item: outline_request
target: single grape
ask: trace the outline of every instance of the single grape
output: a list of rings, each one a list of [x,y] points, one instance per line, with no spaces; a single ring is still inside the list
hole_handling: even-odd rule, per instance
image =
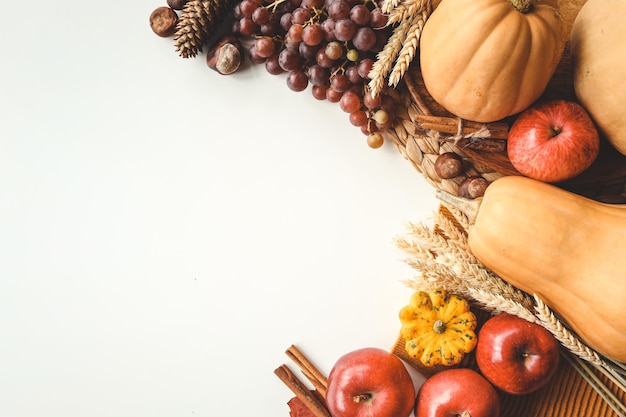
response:
[[[308,79],[306,75],[303,71],[295,70],[288,73],[287,77],[286,82],[289,88],[294,91],[299,92],[305,90],[308,86]]]
[[[340,41],[350,41],[354,36],[357,30],[357,28],[353,21],[349,19],[342,19],[335,22],[335,37]]]
[[[255,23],[254,23],[250,17],[244,17],[239,20],[239,33],[244,36],[251,36],[255,34],[259,29],[259,26]]]
[[[301,42],[298,46],[299,53],[304,59],[308,63],[314,63],[316,59],[316,55],[318,50],[320,49],[321,45],[317,45],[311,46],[303,42]]]
[[[276,45],[272,39],[266,36],[258,37],[255,42],[255,46],[256,52],[260,57],[267,58],[274,54],[276,49]]]
[[[359,85],[363,83],[363,78],[359,75],[358,70],[358,66],[355,64],[351,64],[347,66],[346,65],[344,73],[352,85]]]
[[[342,73],[337,73],[330,78],[330,84],[333,89],[339,92],[344,92],[348,90],[352,86],[346,75]]]
[[[327,6],[327,11],[330,18],[336,21],[349,18],[350,16],[351,7],[348,1],[344,0],[335,0]]]
[[[306,43],[306,44],[311,46],[315,46],[320,44],[324,38],[324,31],[319,23],[312,23],[314,24],[309,24],[304,27],[302,33],[302,42]]]
[[[372,10],[370,14],[370,26],[375,29],[379,29],[386,26],[388,21],[388,16],[378,7]]]
[[[306,72],[309,79],[312,85],[329,85],[329,79],[330,73],[328,69],[324,68],[317,64],[315,64],[308,67]]]
[[[239,6],[240,12],[243,17],[251,18],[253,14],[257,9],[259,6],[256,1],[252,0],[242,0],[239,4]]]
[[[317,99],[318,100],[326,100],[326,91],[329,87],[325,85],[313,85],[311,89],[313,97]]]
[[[311,20],[311,9],[306,8],[302,7],[297,7],[292,13],[291,20],[292,24],[304,25],[310,18]]]
[[[359,61],[358,66],[358,71],[360,76],[365,79],[369,79],[369,74],[371,71],[374,64],[374,60],[370,58],[364,58]]]
[[[353,62],[357,62],[359,58],[359,52],[357,49],[351,48],[346,52],[346,59],[349,61]]]
[[[381,147],[384,143],[384,139],[383,135],[379,132],[373,132],[367,136],[367,143],[370,148],[376,149]]]
[[[375,122],[380,125],[382,125],[386,124],[389,120],[389,114],[384,110],[382,109],[375,111],[372,117]]]
[[[261,33],[266,36],[275,36],[282,35],[283,33],[282,27],[280,25],[279,21],[278,21],[274,19],[270,19],[266,24],[261,25]]]
[[[339,102],[340,108],[345,112],[349,113],[353,113],[357,111],[361,108],[361,98],[355,93],[351,91],[343,93],[341,98]]]
[[[316,56],[316,63],[321,66],[325,68],[331,68],[334,64],[335,66],[336,61],[329,58],[325,51],[325,48],[321,48],[317,51]]]
[[[371,110],[373,110],[381,106],[382,100],[382,96],[379,94],[375,95],[377,96],[372,95],[371,91],[367,91],[366,93],[365,91],[363,98],[363,102],[365,106],[366,107]]]
[[[336,40],[335,34],[334,29],[335,31],[335,22],[333,19],[327,18],[321,24],[322,28],[324,32],[324,39],[328,42],[330,42]]]
[[[279,54],[278,62],[281,68],[285,71],[293,71],[299,69],[301,65],[301,57],[298,51],[294,49],[290,48],[284,48]]]
[[[269,22],[270,18],[270,14],[269,10],[264,7],[260,6],[262,7],[257,7],[254,11],[250,16],[255,23],[259,25],[263,25]]]
[[[259,55],[256,49],[256,45],[252,44],[248,49],[248,55],[251,62],[255,64],[260,64],[265,62],[266,58]]]
[[[326,98],[329,102],[334,103],[335,103],[339,102],[343,94],[344,93],[338,92],[331,87],[328,87],[326,91]]]
[[[279,62],[279,54],[275,54],[269,57],[268,57],[266,61],[265,62],[265,66],[266,70],[269,74],[276,75],[282,74],[285,71],[280,67]]]
[[[356,25],[361,26],[365,26],[369,25],[371,18],[371,12],[369,8],[363,4],[356,4],[351,8],[350,12],[349,17]]]
[[[298,43],[302,41],[303,32],[304,28],[301,24],[292,24],[288,31],[287,30],[287,35],[293,42]]]
[[[356,112],[350,113],[349,119],[352,125],[359,127],[364,126],[368,123],[368,118],[367,113],[363,110],[357,110]]]
[[[288,31],[291,26],[291,22],[292,16],[290,12],[281,15],[279,21],[281,27],[286,31]]]
[[[368,27],[362,27],[357,29],[352,39],[353,46],[360,51],[367,51],[373,47],[376,44],[377,38],[374,30]]]
[[[338,60],[342,56],[344,52],[344,48],[341,42],[333,41],[326,44],[325,49],[325,53],[328,58],[332,60]]]

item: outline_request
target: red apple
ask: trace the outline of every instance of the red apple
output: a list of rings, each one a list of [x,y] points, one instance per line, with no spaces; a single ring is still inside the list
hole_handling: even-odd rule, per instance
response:
[[[468,368],[455,368],[441,371],[427,379],[421,387],[418,394],[415,410],[415,417],[498,417],[500,413],[500,399],[494,387],[483,377],[477,372]]]
[[[401,360],[393,354],[385,350],[371,347],[366,347],[346,354],[339,358],[329,373],[326,400],[329,411],[333,417],[406,417],[411,414],[415,401],[415,389],[411,375]]]
[[[479,332],[477,345],[475,353],[477,365],[485,378],[502,391],[512,394],[518,395],[530,393],[544,386],[556,372],[559,361],[560,345],[551,333],[543,327],[513,315],[504,313],[493,317],[486,321]]]
[[[508,135],[507,146],[508,157],[513,166],[523,175],[548,183],[558,183],[576,176],[586,170],[597,159],[600,144],[598,131],[586,110],[575,102],[563,100],[553,100],[534,105],[519,115],[511,127]]]

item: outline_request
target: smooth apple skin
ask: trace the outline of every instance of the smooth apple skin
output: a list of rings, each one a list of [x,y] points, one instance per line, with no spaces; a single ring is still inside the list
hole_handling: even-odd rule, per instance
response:
[[[590,116],[582,106],[575,102],[564,100],[553,100],[536,104],[520,114],[511,127],[509,131],[507,143],[507,151],[510,162],[523,175],[542,181],[550,183],[558,183],[574,177],[585,171],[598,157],[600,146],[600,141],[598,131]]]
[[[505,313],[488,319],[480,330],[475,354],[478,367],[483,376],[499,389],[510,394],[521,395],[533,392],[547,384],[557,370],[560,356],[560,346],[558,342],[550,332],[541,326],[512,315]]]
[[[416,400],[415,417],[500,417],[500,399],[497,392],[491,384],[477,372],[468,368],[455,368],[441,371],[427,379],[420,389]]]
[[[415,403],[415,390],[412,377],[402,361],[390,352],[379,348],[367,347],[350,352],[340,357],[329,373],[326,400],[328,408],[332,417],[406,417],[410,415]]]

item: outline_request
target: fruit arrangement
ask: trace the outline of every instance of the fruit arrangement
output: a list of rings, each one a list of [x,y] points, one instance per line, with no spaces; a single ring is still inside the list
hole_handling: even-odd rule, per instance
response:
[[[619,20],[626,10],[625,0],[591,0],[383,0],[168,0],[168,5],[157,8],[149,19],[156,35],[173,38],[181,57],[194,57],[206,49],[206,65],[222,76],[238,72],[244,60],[264,66],[269,74],[285,76],[287,87],[295,92],[310,91],[314,98],[337,103],[367,138],[368,145],[376,149],[388,140],[436,189],[443,206],[435,228],[414,224],[410,232],[415,241],[397,240],[420,275],[407,283],[416,291],[410,303],[400,311],[400,337],[390,353],[367,349],[340,359],[327,380],[318,373],[311,379],[316,388],[313,396],[284,369],[276,373],[299,394],[292,410],[307,403],[300,415],[354,417],[380,406],[378,414],[428,416],[449,415],[497,416],[505,408],[509,414],[520,403],[511,399],[551,391],[548,382],[574,369],[618,415],[626,415],[626,333],[620,300],[626,296],[626,265],[621,254],[626,228],[626,191],[626,125],[620,111],[626,103],[626,85],[622,48],[625,32]],[[422,372],[426,381],[412,392],[404,374],[400,382],[374,385],[369,392],[354,393],[353,361],[377,362],[378,371],[369,371],[364,385],[373,383],[375,376],[399,369],[398,357]],[[444,392],[457,399],[484,398],[479,404],[441,402]],[[522,362],[512,345],[529,347]],[[386,400],[380,405],[381,392],[395,400]],[[509,340],[502,333],[513,328]]]

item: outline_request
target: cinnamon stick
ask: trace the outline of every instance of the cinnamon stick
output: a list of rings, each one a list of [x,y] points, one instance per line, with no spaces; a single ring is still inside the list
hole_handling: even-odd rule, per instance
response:
[[[325,398],[327,387],[327,379],[308,359],[295,345],[291,345],[285,352],[290,359],[297,365],[304,375],[313,385],[318,392]]]
[[[305,406],[307,406],[316,417],[331,417],[329,412],[324,403],[319,400],[309,389],[304,383],[297,378],[287,365],[280,365],[274,372],[293,393],[302,401]]]
[[[443,133],[454,134],[459,134],[463,136],[471,135],[485,129],[489,132],[489,138],[494,139],[507,139],[509,127],[507,123],[502,122],[482,123],[464,120],[452,117],[415,114],[415,119],[422,128],[436,130]]]

